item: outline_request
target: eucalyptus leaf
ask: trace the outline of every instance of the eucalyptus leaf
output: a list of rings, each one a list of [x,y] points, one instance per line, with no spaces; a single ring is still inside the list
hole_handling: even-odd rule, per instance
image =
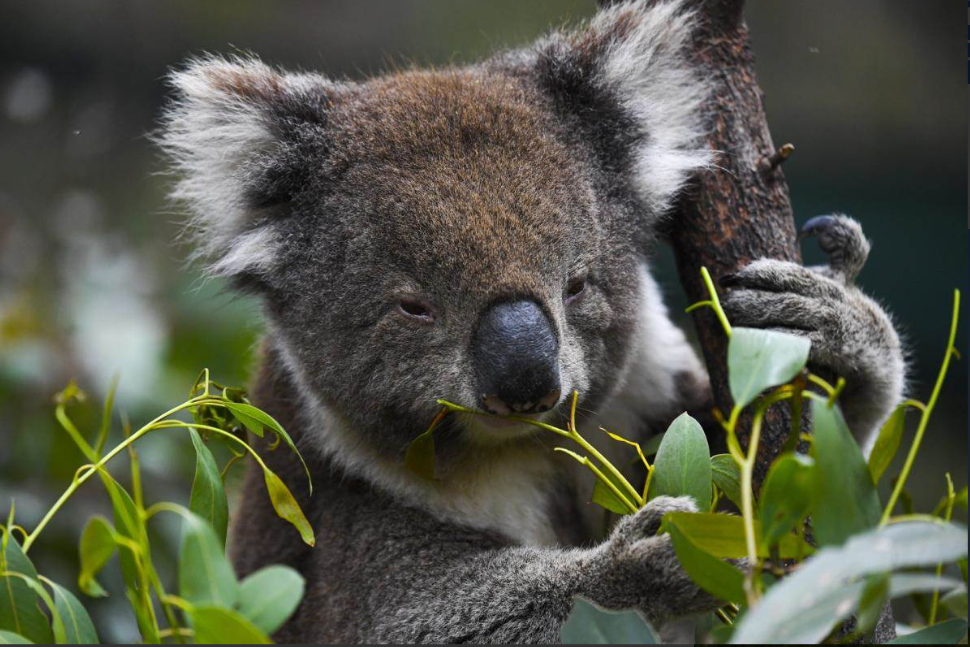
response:
[[[405,466],[409,471],[429,481],[434,481],[435,451],[433,432],[433,428],[422,433],[413,440],[407,450],[405,458]]]
[[[196,430],[190,429],[190,435],[196,454],[196,469],[191,491],[189,508],[208,522],[215,531],[223,547],[225,546],[228,526],[228,503],[220,473],[213,455]]]
[[[599,505],[615,513],[622,515],[631,514],[631,511],[615,493],[599,479],[596,478],[591,498],[591,502]],[[622,492],[623,490],[616,478],[608,470],[603,474]]]
[[[763,483],[759,505],[763,541],[769,548],[776,543],[804,519],[810,510],[815,489],[814,478],[814,463],[811,458],[792,453],[788,453],[781,456],[772,464]]]
[[[99,639],[93,623],[84,607],[74,594],[53,581],[47,580],[47,584],[53,589],[55,606],[65,632],[65,642],[69,644],[99,644]]]
[[[805,365],[809,355],[810,343],[806,338],[776,331],[738,327],[734,327],[729,341],[727,357],[730,390],[736,406],[745,407],[753,401],[766,389],[786,383],[793,379]]]
[[[670,535],[677,556],[681,566],[696,584],[719,599],[740,604],[745,602],[743,573],[735,567],[700,549],[678,528],[677,519],[674,515],[665,515],[662,527]]]
[[[660,433],[652,436],[641,445],[641,450],[647,458],[656,454],[663,439],[664,433]]]
[[[804,562],[799,569],[770,588],[760,602],[749,610],[734,632],[731,642],[739,644],[772,643],[815,643],[825,637],[838,622],[855,612],[864,588],[863,577],[903,569],[934,566],[939,562],[948,562],[965,557],[967,553],[967,528],[954,524],[919,522],[907,522],[887,526],[853,536],[843,545],[823,548],[812,558]],[[911,592],[918,582],[908,577],[901,585],[890,582],[890,596]],[[898,574],[894,579],[908,574]]]
[[[906,405],[898,405],[882,426],[874,444],[868,460],[868,467],[874,483],[878,483],[885,471],[889,467],[899,448],[905,427],[905,414],[907,409]]]
[[[248,404],[227,401],[225,405],[245,426],[249,427],[244,419],[262,431],[262,427],[267,427],[277,435],[299,459],[304,469],[307,478],[309,490],[312,494],[312,481],[309,469],[303,458],[292,439],[280,424],[271,416],[258,408]],[[262,433],[253,432],[261,437]]]
[[[890,592],[890,579],[887,573],[880,573],[867,577],[861,593],[856,616],[856,624],[855,631],[862,633],[867,633],[875,627],[881,615],[883,609],[889,598]]]
[[[258,570],[244,579],[240,586],[238,611],[260,630],[269,635],[281,627],[296,609],[303,595],[305,586],[304,578],[293,569],[285,566],[275,565]]]
[[[190,621],[195,634],[195,642],[199,644],[228,644],[232,645],[263,644],[271,644],[269,637],[251,622],[235,611],[220,606],[206,605],[195,605],[189,612]]]
[[[958,644],[967,633],[967,621],[963,619],[952,619],[919,630],[892,640],[886,644],[933,644],[937,645],[952,644]]]
[[[728,454],[719,454],[711,457],[711,466],[713,482],[726,497],[740,509],[742,505],[741,501],[740,474],[740,469],[732,456]]]
[[[951,591],[941,598],[940,602],[954,615],[966,620],[968,615],[968,594],[965,586],[955,590]]]
[[[674,521],[683,534],[698,548],[719,558],[740,558],[748,556],[743,517],[720,513],[692,513],[672,512],[664,516]],[[795,534],[787,534],[781,538],[777,547],[780,557],[787,559],[806,556],[813,553],[815,549]],[[764,543],[758,543],[758,554],[764,558],[770,556]],[[756,520],[755,525],[755,535],[760,536],[760,525]]]
[[[565,644],[661,644],[659,639],[649,625],[635,611],[611,612],[602,610],[578,597],[574,602],[573,608],[560,631],[561,642]]]
[[[231,566],[225,556],[221,544],[214,531],[205,519],[191,512],[186,512],[183,519],[183,527],[179,558],[179,589],[181,597],[193,604],[214,603],[229,607],[234,606],[239,598],[239,586]]]
[[[126,490],[106,471],[100,470],[99,475],[111,500],[115,532],[120,536],[129,540],[129,545],[118,543],[119,560],[127,594],[141,634],[146,643],[160,643],[155,614],[148,592],[143,585],[142,574],[145,568],[143,561],[149,559],[151,554],[147,532],[142,518],[133,500]],[[133,547],[137,547],[138,555],[134,551]]]
[[[0,644],[33,644],[31,641],[20,635],[6,630],[0,630]]]
[[[19,577],[10,575],[0,577],[0,629],[22,636],[34,643],[53,643],[53,637],[50,625],[39,605],[39,596],[26,581]],[[0,553],[0,571],[18,573],[36,581],[37,571],[12,534],[4,528],[1,537],[4,549]]]
[[[700,424],[687,413],[683,413],[674,420],[666,431],[655,458],[649,497],[652,499],[662,495],[673,496],[691,496],[700,510],[710,509],[712,492],[712,476],[709,445],[705,434]]]
[[[813,399],[812,408],[814,440],[812,447],[816,473],[812,512],[812,521],[814,534],[819,546],[835,545],[843,543],[851,536],[875,527],[879,522],[882,512],[878,495],[871,474],[860,449],[847,427],[840,411],[834,406],[830,407],[825,401]]]
[[[273,472],[264,467],[264,479],[273,507],[279,516],[293,525],[299,532],[303,541],[310,546],[315,545],[315,536],[313,530],[299,505],[283,481]]]
[[[81,591],[92,597],[104,597],[108,594],[97,581],[96,576],[110,559],[114,553],[116,545],[114,537],[114,532],[109,522],[103,517],[96,515],[90,518],[83,529],[79,545],[80,573],[78,579],[78,585]]]

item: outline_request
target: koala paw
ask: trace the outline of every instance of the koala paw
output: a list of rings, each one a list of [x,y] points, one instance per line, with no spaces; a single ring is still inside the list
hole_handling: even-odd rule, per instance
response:
[[[586,570],[586,583],[579,593],[602,607],[615,610],[638,609],[652,622],[717,608],[719,604],[715,598],[699,588],[680,566],[669,537],[665,535],[657,536],[663,516],[669,512],[694,512],[697,508],[690,498],[657,497],[636,513],[622,518],[614,529],[609,539],[596,550],[594,558]]]
[[[877,303],[863,294],[853,283],[869,252],[869,244],[857,222],[845,216],[822,216],[808,220],[801,234],[817,236],[822,248],[829,256],[830,265],[820,267],[806,267],[793,263],[769,259],[756,260],[737,273],[723,277],[719,283],[730,290],[721,303],[732,323],[741,326],[773,329],[807,337],[812,341],[809,364],[831,375],[844,377],[847,383],[841,403],[849,426],[859,439],[864,439],[876,428],[903,396],[905,365],[902,344],[889,316]]]

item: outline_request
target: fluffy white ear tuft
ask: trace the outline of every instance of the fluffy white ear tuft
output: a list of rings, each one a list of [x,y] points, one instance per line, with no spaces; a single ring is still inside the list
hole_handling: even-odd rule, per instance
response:
[[[264,207],[256,197],[267,168],[273,166],[274,157],[285,148],[284,133],[279,126],[281,113],[293,107],[313,88],[323,89],[328,83],[320,77],[282,74],[254,58],[232,58],[208,57],[191,61],[183,70],[173,72],[168,78],[177,93],[164,116],[158,141],[170,160],[176,180],[170,196],[188,209],[190,216],[187,229],[196,247],[196,256],[208,260],[209,271],[215,275],[262,274],[272,267],[277,236],[270,219],[263,216]]]
[[[552,37],[548,43],[550,56],[572,56],[578,69],[582,69],[593,92],[610,98],[618,104],[634,132],[622,134],[625,141],[632,142],[631,184],[654,217],[664,213],[692,174],[713,164],[713,153],[706,142],[701,108],[710,90],[699,72],[687,59],[686,50],[697,20],[695,13],[685,8],[684,0],[669,0],[654,4],[638,0],[614,5],[598,13],[584,29],[569,35]]]
[[[700,108],[709,91],[707,85],[685,59],[685,48],[691,37],[696,18],[693,13],[683,10],[683,2],[671,1],[647,8],[644,1],[626,7],[620,6],[598,15],[592,27],[603,29],[629,20],[631,26],[627,33],[614,39],[605,52],[602,70],[603,82],[615,91],[627,110],[642,127],[644,136],[634,172],[634,182],[641,195],[655,213],[665,212],[690,175],[712,164],[713,152],[706,146]]]

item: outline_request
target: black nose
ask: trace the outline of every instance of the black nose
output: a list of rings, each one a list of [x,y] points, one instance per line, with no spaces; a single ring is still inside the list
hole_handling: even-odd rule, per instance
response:
[[[526,300],[495,304],[482,315],[473,343],[473,355],[483,407],[493,413],[505,415],[513,413],[532,413],[546,411],[558,402],[560,395],[558,341],[549,319],[535,302]]]

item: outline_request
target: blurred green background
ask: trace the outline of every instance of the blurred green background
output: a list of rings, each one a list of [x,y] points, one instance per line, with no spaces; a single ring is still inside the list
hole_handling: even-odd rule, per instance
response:
[[[0,511],[16,498],[19,521],[30,529],[55,499],[83,459],[54,423],[51,397],[74,377],[97,403],[115,371],[121,374],[120,405],[136,426],[182,399],[203,365],[228,384],[244,384],[260,328],[257,304],[226,293],[219,281],[205,282],[183,262],[188,251],[176,244],[180,217],[167,203],[158,155],[146,135],[155,127],[165,96],[165,71],[194,53],[252,51],[273,64],[321,71],[336,77],[363,78],[403,61],[440,65],[474,60],[498,48],[525,44],[555,25],[591,15],[594,1],[454,1],[258,2],[253,0],[5,1],[0,1]],[[859,219],[876,245],[860,282],[894,313],[912,352],[911,395],[926,400],[944,349],[953,288],[964,284],[965,133],[961,9],[956,3],[827,0],[808,3],[751,2],[747,13],[772,132],[777,143],[794,142],[796,151],[785,167],[799,223],[816,214],[844,211]],[[947,382],[909,489],[924,510],[939,499],[946,469],[960,488],[967,482],[967,371],[957,363]],[[64,583],[74,582],[76,541],[83,519],[106,506],[103,494],[91,484],[55,520],[32,553],[44,572]],[[186,438],[159,435],[141,450],[149,498],[186,499],[194,460]],[[123,607],[110,599],[93,603],[106,641],[135,637],[133,622]],[[660,250],[656,266],[676,311],[684,307],[669,250]],[[823,259],[809,242],[805,260],[817,263]],[[82,412],[79,416],[92,431],[97,416]],[[967,355],[965,324],[957,346]]]

